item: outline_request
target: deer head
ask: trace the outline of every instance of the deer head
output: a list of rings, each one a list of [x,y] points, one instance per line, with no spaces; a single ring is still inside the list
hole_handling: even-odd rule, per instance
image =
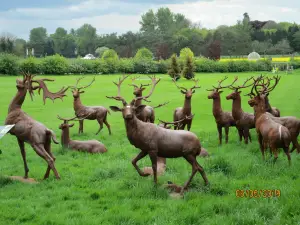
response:
[[[238,78],[236,76],[234,80],[231,84],[230,84],[226,86],[222,86],[222,83],[227,79],[229,78],[227,76],[225,77],[221,80],[218,81],[218,85],[217,87],[213,86],[213,89],[207,89],[207,91],[211,91],[212,92],[208,95],[208,99],[218,99],[220,98],[220,94],[223,92],[222,89],[227,88],[231,86],[236,82]]]
[[[198,86],[199,79],[195,80],[197,79],[193,79],[193,80],[195,83],[195,85],[189,89],[186,88],[181,86],[178,86],[176,81],[174,78],[173,81],[177,88],[180,89],[181,93],[184,94],[186,99],[191,99],[191,98],[193,94],[194,92],[195,94],[195,89],[200,88],[202,87]]]
[[[265,96],[266,98],[265,92],[267,91],[265,86],[264,85],[263,79],[264,77],[262,75],[255,79],[253,77],[254,82],[252,87],[250,93],[246,94],[246,96],[250,96],[251,98],[248,102],[248,104],[252,107],[259,107],[257,106],[264,107],[265,105]],[[263,88],[260,91],[259,87]]]
[[[152,88],[147,96],[139,97],[134,98],[128,105],[127,101],[121,96],[121,86],[123,82],[129,75],[125,76],[121,77],[123,78],[119,78],[119,83],[113,82],[118,88],[118,95],[116,96],[106,96],[107,98],[116,100],[122,102],[123,106],[124,107],[120,108],[116,106],[110,106],[110,108],[112,111],[119,112],[117,111],[122,112],[123,117],[125,120],[129,120],[134,118],[135,115],[140,113],[146,106],[147,105],[141,105],[137,107],[135,107],[135,102],[139,100],[144,100],[148,101],[147,99],[151,96],[154,90],[156,85],[159,83],[160,79],[156,79],[156,77],[155,76],[149,77],[151,76],[147,76],[151,79],[152,83]]]
[[[62,87],[61,90],[55,93],[53,93],[49,91],[45,82],[46,81],[55,81],[51,79],[34,79],[35,75],[33,75],[28,72],[22,72],[23,76],[23,80],[17,79],[17,84],[16,86],[18,90],[28,91],[32,100],[33,100],[34,92],[34,91],[38,89],[38,93],[40,94],[40,91],[43,90],[43,97],[44,105],[47,98],[49,98],[53,101],[58,98],[62,99],[66,96],[65,92],[67,91],[68,87],[66,88]],[[34,82],[35,83],[39,84],[37,86],[33,86]]]
[[[232,91],[233,89],[233,92],[227,96],[226,97],[227,100],[231,100],[230,99],[234,100],[238,98],[239,96],[240,98],[240,93],[241,93],[240,89],[247,88],[251,86],[252,85],[254,84],[252,82],[250,85],[246,85],[249,81],[253,79],[253,77],[249,77],[251,78],[247,78],[243,84],[244,85],[238,86],[233,86],[233,84],[229,87]]]
[[[95,76],[92,80],[88,85],[84,86],[78,87],[79,82],[83,79],[85,78],[83,77],[79,78],[76,81],[76,82],[75,86],[68,86],[71,88],[72,92],[74,98],[77,98],[81,96],[79,95],[83,93],[86,92],[81,90],[87,88],[88,88],[88,87],[92,85],[92,84],[95,80]]]
[[[68,123],[71,121],[80,121],[85,119],[87,117],[81,118],[79,120],[79,118],[75,116],[76,117],[70,118],[63,118],[58,115],[57,116],[58,119],[63,121],[63,122],[59,127],[59,129],[63,130],[67,128],[73,127],[74,125],[74,123],[70,124]]]
[[[132,77],[131,80],[132,80],[132,84],[129,84],[129,86],[133,86],[134,88],[134,92],[132,93],[136,96],[142,96],[142,92],[147,88],[144,87],[152,85],[150,84],[140,84],[140,86],[139,86],[135,84],[134,85],[134,81],[138,78],[139,78],[139,76],[137,77]]]

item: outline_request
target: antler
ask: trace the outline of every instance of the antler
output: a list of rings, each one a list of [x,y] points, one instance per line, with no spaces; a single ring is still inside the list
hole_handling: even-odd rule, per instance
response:
[[[136,98],[131,101],[131,105],[135,105],[133,104],[138,100],[144,100],[150,102],[146,99],[149,98],[151,96],[154,90],[156,85],[160,82],[160,78],[156,79],[156,78],[153,74],[152,78],[151,76],[147,76],[152,80],[152,88],[147,96],[136,97]]]
[[[170,124],[173,124],[174,125],[182,122],[188,119],[188,120],[193,118],[194,116],[194,114],[190,115],[192,116],[187,116],[184,118],[180,120],[172,122],[167,122],[160,120],[158,121],[165,124],[167,125],[168,124],[172,125]]]
[[[58,98],[62,100],[64,99],[62,98],[66,96],[65,92],[67,91],[69,87],[62,87],[58,92],[54,93],[50,92],[48,89],[46,83],[45,85],[45,81],[55,81],[51,79],[39,79],[37,80],[33,80],[31,81],[39,84],[39,86],[33,88],[33,89],[37,89],[38,87],[38,91],[39,95],[42,88],[43,92],[43,100],[44,104],[46,103],[46,99],[48,98],[52,100],[54,103],[54,100]]]
[[[193,80],[195,83],[195,85],[190,89],[192,90],[197,88],[201,88],[202,87],[198,85],[199,81],[199,79],[195,80],[197,79],[193,79]]]
[[[136,76],[131,78],[132,84],[129,84],[129,86],[132,86],[136,88],[140,88],[138,86],[133,83],[139,76]]]
[[[238,77],[236,76],[231,84],[230,84],[226,86],[221,86],[222,83],[227,79],[228,79],[228,76],[225,76],[224,78],[218,81],[218,87],[213,86],[214,89],[207,89],[207,91],[211,91],[215,90],[218,91],[218,90],[230,87],[238,80]]]
[[[252,97],[260,94],[261,93],[257,90],[257,86],[263,86],[258,83],[263,79],[263,77],[265,76],[261,75],[259,76],[255,79],[256,78],[252,78],[254,81],[253,85],[251,89],[250,93],[249,93],[244,96],[248,96]],[[254,93],[254,89],[255,91],[257,93]]]
[[[161,107],[168,104],[169,102],[170,101],[163,103],[164,104],[160,104],[157,106],[153,107],[153,109]]]
[[[62,118],[61,116],[57,115],[57,117],[59,120],[63,120],[65,124],[66,123],[70,121],[79,121],[83,120],[89,116],[91,114],[88,114],[88,115],[82,118],[78,118],[76,115],[75,117],[66,119],[67,118]]]
[[[249,87],[255,83],[251,83],[251,84],[246,86],[246,82],[247,83],[251,80],[253,79],[253,75],[252,77],[248,78],[244,81],[243,85],[239,86],[235,86],[231,85],[229,88],[236,91],[239,89],[245,88]]]
[[[177,80],[176,82],[175,78],[172,79],[177,88],[185,91],[189,91],[184,87],[182,87],[177,85]]]
[[[270,92],[274,90],[274,89],[277,85],[279,82],[281,78],[281,76],[280,78],[277,74],[277,76],[275,76],[271,79],[267,78],[268,81],[266,85],[265,83],[265,87],[266,87],[263,91],[265,94]],[[273,86],[269,87],[270,85],[271,80],[275,80],[275,82]]]
[[[110,99],[114,99],[118,101],[122,101],[123,105],[126,106],[127,104],[126,100],[121,96],[121,85],[125,79],[129,77],[129,75],[123,75],[122,78],[120,76],[119,81],[118,83],[114,82],[113,82],[118,88],[118,95],[116,96],[105,96]]]

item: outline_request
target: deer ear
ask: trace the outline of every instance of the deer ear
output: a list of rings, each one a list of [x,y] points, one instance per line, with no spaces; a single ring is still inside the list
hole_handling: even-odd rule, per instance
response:
[[[110,106],[110,109],[115,112],[122,111],[119,107],[115,106]]]
[[[241,92],[242,91],[238,91],[239,95]]]
[[[70,124],[69,123],[69,127],[73,127],[74,125],[74,123]]]
[[[182,94],[186,94],[186,92],[182,90],[180,90]]]
[[[85,91],[81,91],[79,92],[80,94],[85,93]]]
[[[192,93],[195,93],[195,90],[193,90]]]
[[[143,91],[147,88],[142,88],[141,91]]]
[[[135,108],[135,110],[136,114],[140,114],[144,109],[146,106],[147,105],[139,105],[139,106]]]
[[[219,94],[223,93],[223,91],[219,91]]]
[[[270,94],[268,93],[264,94],[267,96]]]

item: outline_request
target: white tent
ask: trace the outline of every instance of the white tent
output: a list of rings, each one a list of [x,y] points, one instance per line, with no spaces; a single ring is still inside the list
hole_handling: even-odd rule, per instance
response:
[[[253,52],[248,55],[248,60],[259,60],[261,58],[259,54],[257,52]]]
[[[93,54],[88,54],[84,57],[82,58],[85,59],[95,59],[97,58],[92,55]]]

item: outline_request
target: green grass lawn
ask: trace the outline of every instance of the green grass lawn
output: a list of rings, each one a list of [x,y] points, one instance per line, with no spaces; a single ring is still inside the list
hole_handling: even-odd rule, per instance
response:
[[[98,139],[107,146],[108,152],[101,155],[92,155],[64,150],[58,145],[52,144],[52,150],[57,158],[56,167],[62,179],[57,182],[52,172],[48,180],[42,181],[46,168],[46,163],[33,150],[30,146],[26,145],[29,170],[29,176],[41,182],[37,184],[25,184],[17,182],[10,182],[1,175],[24,175],[23,164],[16,137],[9,135],[0,140],[0,198],[0,224],[117,224],[291,224],[296,224],[300,222],[299,180],[300,156],[292,152],[292,166],[288,167],[287,157],[281,152],[275,166],[268,162],[263,162],[254,129],[251,133],[254,141],[247,146],[243,143],[239,143],[235,127],[230,130],[229,144],[219,147],[215,122],[212,112],[212,101],[207,98],[207,90],[226,74],[197,74],[202,89],[197,89],[192,99],[192,110],[195,115],[191,130],[200,138],[202,145],[212,154],[209,159],[198,158],[198,162],[204,167],[211,185],[206,188],[200,174],[196,175],[184,199],[172,199],[162,186],[169,181],[182,185],[191,174],[191,166],[183,159],[167,159],[167,172],[158,178],[159,186],[155,188],[152,177],[140,177],[132,165],[131,160],[140,151],[131,146],[126,136],[124,122],[121,114],[112,112],[108,117],[108,121],[111,125],[113,135],[109,136],[106,126],[97,137],[98,124],[94,121],[85,121],[84,134],[78,135],[78,124],[71,129],[72,139]],[[48,99],[46,105],[43,105],[41,96],[36,95],[33,102],[28,96],[23,108],[25,112],[55,131],[56,135],[60,137],[58,114],[64,117],[70,117],[74,115],[72,102],[73,98],[69,90],[68,95],[63,101],[56,100],[54,104]],[[270,95],[270,103],[280,109],[283,116],[296,116],[300,118],[299,94],[300,70],[290,75],[282,74],[282,78],[278,86]],[[183,105],[184,97],[167,76],[161,74],[162,80],[157,86],[149,104],[154,106],[169,100],[170,104],[156,110],[156,119],[171,120],[175,108]],[[116,95],[117,87],[111,82],[117,80],[118,76],[97,76],[96,81],[82,96],[82,101],[85,105],[120,106],[120,102],[105,98],[106,95]],[[16,77],[0,77],[0,124],[4,123],[7,112],[8,105],[16,92],[15,81]],[[235,194],[237,189],[255,189],[259,190],[272,189],[281,189],[281,196],[270,198],[237,198]],[[77,76],[49,76],[56,79],[56,83],[49,83],[49,90],[56,91],[63,85],[73,85]],[[128,86],[129,78],[121,91],[128,101],[133,98],[132,87]],[[222,109],[230,111],[232,102],[224,98],[231,90],[225,90],[222,96]],[[259,74],[255,73],[227,74],[230,81],[238,74],[241,83],[247,76]],[[243,111],[253,112],[247,103],[248,97],[243,97]],[[181,79],[178,84],[190,87],[194,82]],[[139,162],[140,167],[151,165],[147,157]],[[93,77],[88,75],[82,83],[87,84]],[[145,80],[136,82],[148,82]]]

